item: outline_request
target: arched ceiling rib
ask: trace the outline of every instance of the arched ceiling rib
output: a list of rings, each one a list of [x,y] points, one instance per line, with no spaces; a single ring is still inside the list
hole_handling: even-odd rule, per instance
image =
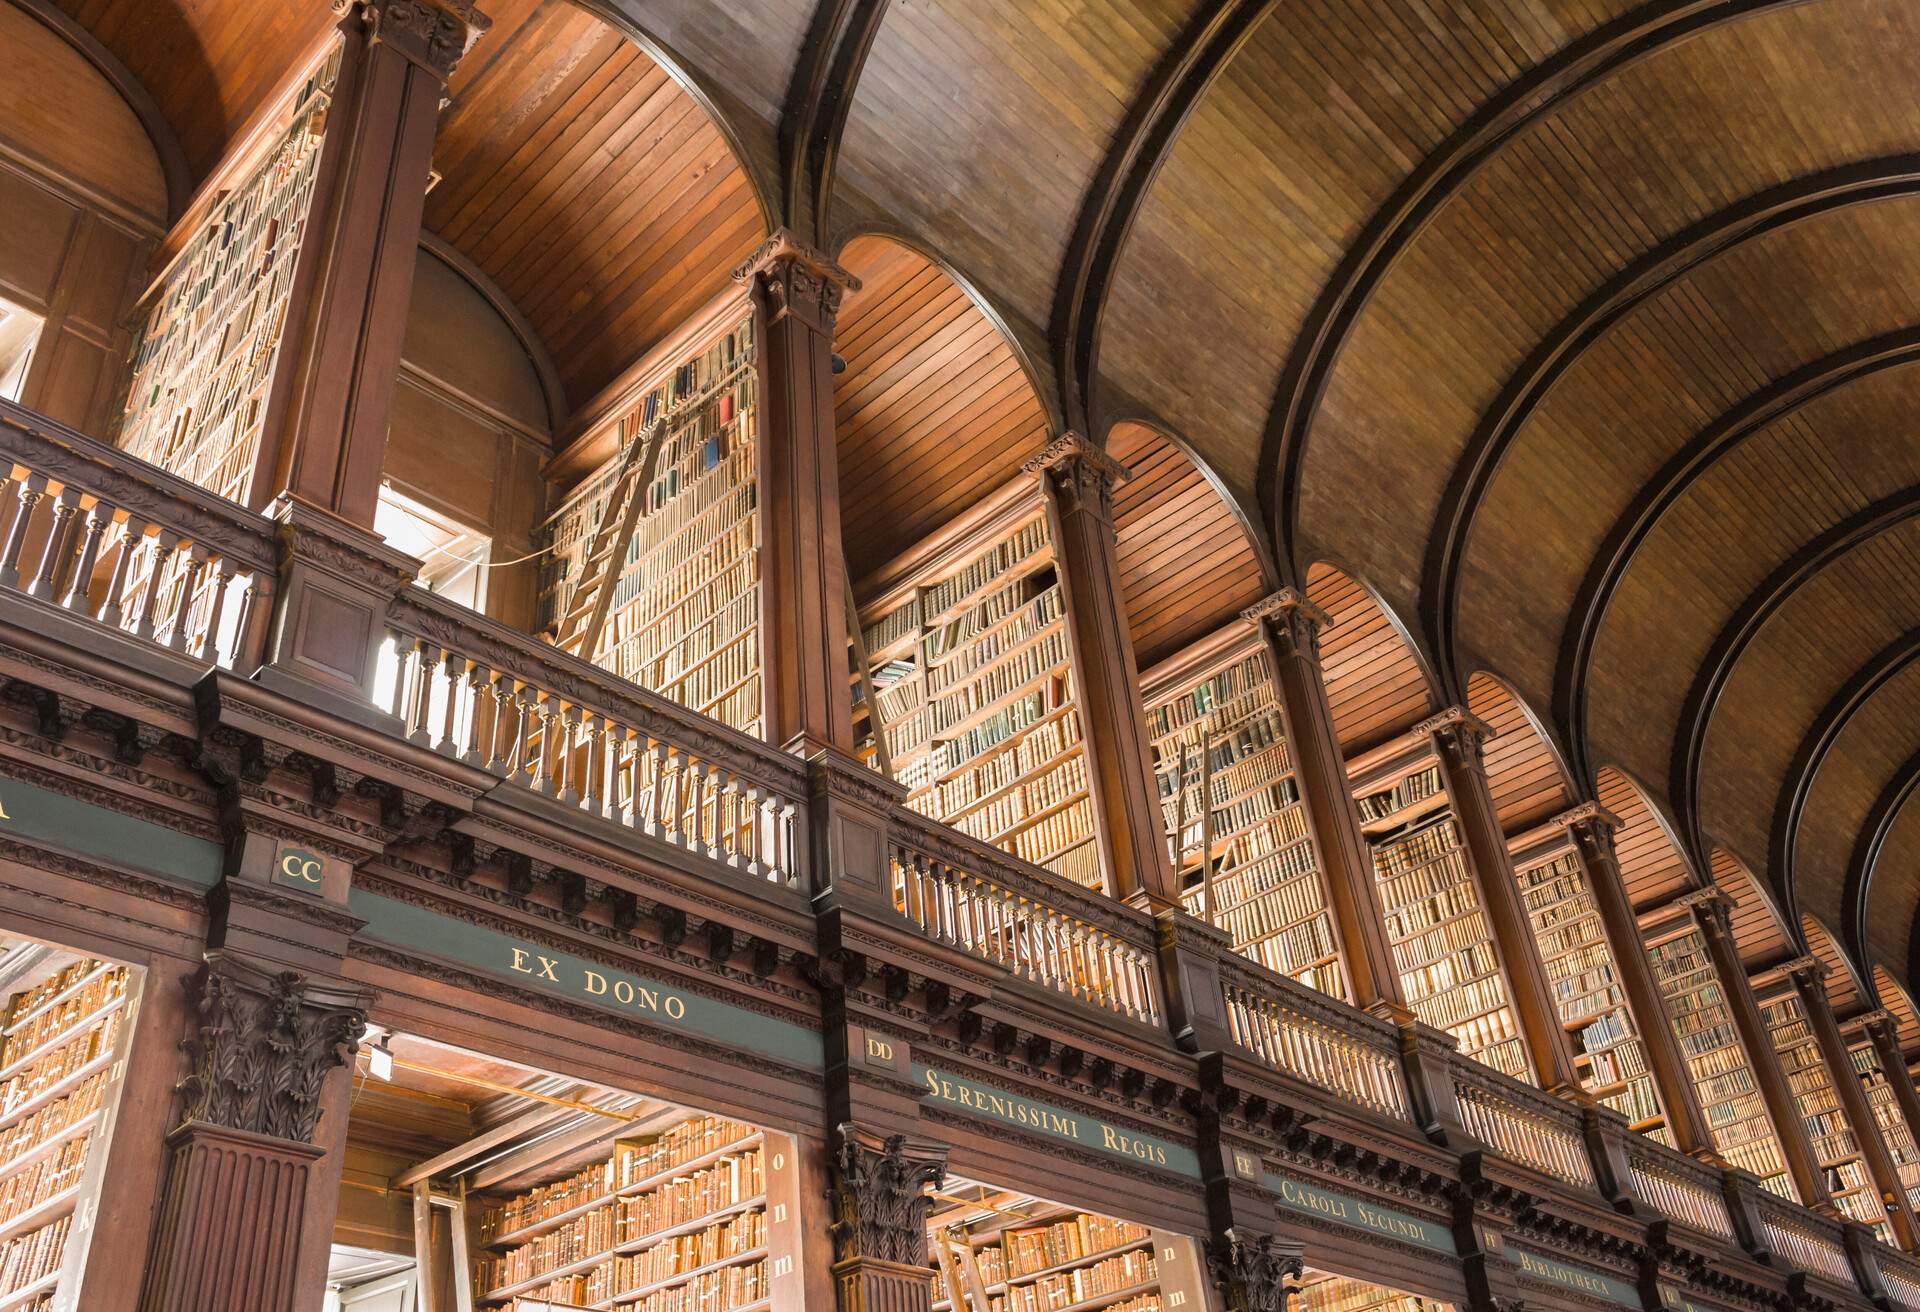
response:
[[[1863,819],[1846,872],[1842,904],[1848,918],[1847,931],[1856,950],[1866,954],[1889,947],[1886,939],[1877,934],[1871,907],[1882,890],[1878,887],[1883,861],[1892,853],[1895,857],[1886,870],[1893,894],[1890,919],[1896,923],[1914,884],[1912,831],[1909,816],[1916,791],[1920,791],[1920,750],[1892,772]],[[1907,841],[1896,843],[1896,836]],[[1890,953],[1893,960],[1903,959]]]
[[[1834,935],[1814,916],[1802,916],[1800,921],[1802,934],[1810,953],[1826,967],[1825,985],[1830,1005],[1837,1019],[1844,1021],[1859,1011],[1871,1008],[1870,995],[1863,991],[1853,966]]]

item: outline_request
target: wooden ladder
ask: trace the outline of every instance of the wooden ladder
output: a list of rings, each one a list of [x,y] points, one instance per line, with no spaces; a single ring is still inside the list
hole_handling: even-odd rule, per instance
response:
[[[591,661],[611,609],[615,581],[641,517],[665,431],[665,419],[657,419],[635,440],[627,444],[605,506],[595,526],[566,609],[557,622],[553,643],[559,649]],[[620,436],[625,441],[626,420],[620,422]]]

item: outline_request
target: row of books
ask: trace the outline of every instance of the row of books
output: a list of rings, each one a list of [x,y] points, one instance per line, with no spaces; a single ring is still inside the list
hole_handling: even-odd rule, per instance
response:
[[[1333,1276],[1306,1283],[1294,1300],[1294,1307],[1300,1312],[1453,1312],[1449,1305],[1392,1290],[1357,1279]]]
[[[1201,795],[1204,780],[1215,817],[1216,834],[1243,827],[1268,811],[1280,811],[1298,804],[1300,795],[1283,741],[1256,748],[1236,742],[1215,743],[1204,773],[1198,752],[1184,748],[1169,761],[1162,762],[1156,778],[1165,828],[1171,833],[1183,827],[1195,828],[1204,806]],[[1237,808],[1244,813],[1236,819],[1227,814]]]
[[[1648,1075],[1629,1079],[1624,1088],[1602,1098],[1603,1104],[1624,1115],[1634,1124],[1650,1121],[1664,1116],[1653,1081]]]
[[[932,734],[944,737],[971,717],[1065,666],[1069,660],[1065,628],[1055,627],[1033,642],[1017,650],[951,690],[930,699],[927,709]]]
[[[1084,755],[1075,753],[1062,757],[1018,786],[1005,790],[991,800],[957,816],[950,814],[948,822],[963,831],[991,842],[1000,841],[1026,822],[1087,793],[1088,785]]]
[[[1214,883],[1218,905],[1223,909],[1246,903],[1306,875],[1318,876],[1319,866],[1316,849],[1310,840],[1304,839],[1285,847],[1273,848],[1265,831],[1254,830],[1237,838],[1216,873]]]
[[[1216,905],[1210,918],[1214,924],[1230,933],[1236,944],[1246,943],[1321,916],[1326,910],[1326,900],[1317,872],[1310,871],[1285,883],[1277,883],[1255,898],[1228,904],[1222,893],[1222,882],[1217,876],[1214,885]],[[1185,891],[1189,901],[1198,906],[1202,904],[1203,885]]]
[[[1078,1213],[1070,1217],[1041,1227],[1007,1230],[1002,1238],[1007,1277],[1013,1279],[1148,1238],[1150,1233],[1146,1228],[1131,1222],[1089,1213]]]
[[[58,992],[49,996],[60,998],[36,1010],[23,1006],[21,1012],[25,1018],[9,1027],[0,1047],[0,1069],[14,1065],[27,1055],[86,1023],[107,1007],[124,997],[128,984],[128,973],[124,967],[89,973],[84,983],[72,989],[63,998]]]
[[[1151,1247],[1143,1247],[1112,1256],[1086,1266],[1042,1277],[1027,1286],[1014,1285],[1009,1288],[1010,1304],[1016,1308],[1053,1309],[1079,1304],[1106,1294],[1117,1294],[1157,1280],[1157,1263]]]
[[[1018,579],[995,596],[1007,609],[1005,614],[993,615],[987,607],[977,607],[941,631],[938,642],[933,634],[928,638],[929,651],[937,648],[950,654],[930,658],[926,677],[931,691],[937,694],[963,682],[1064,619],[1064,593],[1045,571]],[[977,635],[954,633],[954,626],[970,621],[978,623]]]
[[[1079,745],[1081,725],[1077,716],[1061,715],[1037,726],[1008,750],[981,762],[977,767],[936,783],[932,814],[952,816],[988,796],[1067,759],[1068,749]]]
[[[996,582],[1051,546],[1046,518],[1042,514],[1016,528],[943,579],[923,589],[919,595],[923,619],[915,622],[936,624],[947,612],[981,592],[994,586]]]
[[[102,1069],[80,1083],[73,1092],[53,1101],[7,1125],[0,1132],[0,1174],[7,1172],[15,1161],[100,1109],[109,1073]]]
[[[4,1298],[7,1291],[18,1291],[55,1273],[62,1264],[72,1219],[70,1214],[0,1244],[0,1298]]]
[[[1205,716],[1217,728],[1273,703],[1273,680],[1271,666],[1263,650],[1255,652],[1180,692],[1160,699],[1147,713],[1148,736],[1157,741],[1190,726]]]
[[[1384,881],[1415,873],[1458,852],[1461,847],[1458,832],[1450,814],[1444,814],[1390,840],[1372,844],[1372,854],[1377,876]],[[1446,880],[1435,881],[1434,886],[1442,886]]]
[[[613,1254],[604,1247],[596,1251],[607,1255],[592,1267],[559,1276],[542,1287],[547,1294],[587,1304],[602,1303],[713,1265],[759,1252],[766,1244],[765,1211],[756,1208],[686,1233],[670,1236],[635,1253]],[[535,1264],[521,1259],[525,1250],[518,1249],[504,1258],[482,1258],[475,1281],[482,1290],[503,1290],[578,1263],[594,1253],[561,1261]]]
[[[10,1223],[34,1208],[77,1185],[85,1165],[90,1145],[90,1136],[82,1135],[65,1141],[56,1149],[0,1178],[0,1227]]]
[[[733,1312],[767,1300],[769,1289],[766,1263],[764,1259],[719,1269],[630,1301],[617,1303],[617,1312]]]
[[[90,1026],[32,1060],[0,1084],[0,1117],[7,1117],[89,1063],[112,1052],[125,1013],[123,1008],[108,1012],[100,1024]]]
[[[934,770],[942,776],[959,768],[1033,726],[1049,715],[1072,705],[1066,679],[1053,679],[1033,692],[1016,699],[960,734],[929,748]]]
[[[1380,820],[1427,800],[1440,796],[1444,788],[1438,764],[1402,777],[1393,787],[1357,797],[1356,803],[1362,823]]]
[[[1309,832],[1304,809],[1298,806],[1291,779],[1260,787],[1228,804],[1216,806],[1208,817],[1205,828],[1214,844],[1259,825],[1266,829],[1266,842],[1281,844],[1297,842],[1307,837]],[[1196,807],[1187,814],[1180,834],[1182,850],[1198,857],[1203,842],[1201,818]]]

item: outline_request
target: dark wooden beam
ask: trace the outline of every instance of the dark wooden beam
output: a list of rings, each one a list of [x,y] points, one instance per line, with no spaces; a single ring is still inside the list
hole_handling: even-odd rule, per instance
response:
[[[1300,472],[1309,431],[1340,349],[1374,291],[1425,226],[1506,143],[1584,91],[1640,59],[1656,54],[1702,31],[1795,0],[1657,0],[1601,26],[1547,58],[1487,100],[1417,167],[1373,214],[1318,297],[1294,343],[1268,417],[1258,480],[1285,569],[1299,571],[1297,530]]]
[[[1851,346],[1800,368],[1757,391],[1701,429],[1634,496],[1602,542],[1575,597],[1562,638],[1554,695],[1553,716],[1566,734],[1573,767],[1581,778],[1592,778],[1594,764],[1586,730],[1592,662],[1608,609],[1635,557],[1662,518],[1723,457],[1766,428],[1834,390],[1890,368],[1920,361],[1920,325]]]
[[[1457,459],[1429,535],[1422,582],[1421,619],[1429,632],[1443,687],[1456,688],[1458,669],[1455,626],[1460,576],[1475,521],[1504,458],[1553,388],[1616,326],[1645,302],[1718,258],[1791,225],[1856,204],[1920,194],[1920,155],[1907,154],[1855,164],[1794,180],[1742,200],[1676,233],[1615,274],[1547,333],[1509,379]]]
[[[1870,972],[1871,962],[1867,946],[1866,921],[1871,896],[1872,880],[1893,825],[1920,785],[1920,752],[1915,753],[1897,769],[1873,804],[1858,835],[1846,872],[1842,894],[1842,932],[1846,937],[1845,949]]]
[[[818,0],[786,97],[778,129],[782,222],[804,241],[825,248],[830,238],[829,209],[834,168],[859,76],[888,8],[889,0]]]
[[[1920,658],[1920,628],[1911,629],[1859,669],[1824,707],[1799,746],[1784,778],[1774,807],[1769,869],[1782,905],[1797,914],[1796,853],[1800,827],[1813,786],[1832,749],[1845,732],[1853,717],[1890,681]]]
[[[1805,544],[1778,567],[1743,601],[1721,630],[1696,673],[1675,729],[1670,780],[1676,817],[1700,867],[1706,867],[1704,837],[1698,809],[1699,772],[1708,730],[1719,700],[1737,666],[1764,627],[1798,591],[1832,565],[1884,533],[1920,516],[1920,486],[1912,486],[1878,501],[1835,524]]]
[[[1104,305],[1121,252],[1140,209],[1192,110],[1263,19],[1275,9],[1277,0],[1210,0],[1156,67],[1130,108],[1089,187],[1077,217],[1054,298],[1049,334],[1065,426],[1099,440],[1091,431],[1091,397],[1098,369],[1099,337]]]

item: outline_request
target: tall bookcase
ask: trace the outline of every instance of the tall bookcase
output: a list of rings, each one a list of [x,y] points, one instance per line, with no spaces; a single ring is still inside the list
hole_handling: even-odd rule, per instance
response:
[[[1727,1161],[1754,1174],[1771,1191],[1790,1200],[1796,1199],[1783,1153],[1704,937],[1689,913],[1683,911],[1642,923],[1642,935],[1655,979],[1668,1011],[1717,1152]]]
[[[936,1217],[930,1225],[929,1246],[938,1275],[934,1290],[934,1312],[1159,1312],[1206,1306],[1205,1283],[1197,1248],[1188,1237],[1081,1210],[1026,1200],[1001,1200],[999,1213],[985,1213],[963,1223]]]
[[[620,1312],[759,1312],[773,1306],[776,1281],[799,1277],[799,1201],[792,1142],[722,1118],[701,1116],[686,1120],[655,1137],[617,1140],[611,1157],[549,1184],[497,1201],[479,1213],[474,1285],[476,1307],[524,1312],[552,1308]]]
[[[1165,833],[1180,876],[1187,910],[1230,933],[1236,949],[1258,963],[1344,1001],[1350,996],[1314,835],[1302,799],[1270,654],[1259,632],[1237,625],[1143,675],[1143,697]]]
[[[160,282],[135,351],[132,375],[118,442],[128,452],[219,495],[242,502],[249,498],[298,253],[302,245],[339,54],[337,47],[294,97],[290,124],[268,155],[220,201]]]
[[[54,953],[34,971],[38,981],[11,994],[0,1014],[0,1247],[0,1311],[39,1312],[77,1308],[93,1215],[91,1201],[99,1195],[140,993],[140,979],[127,966]]]
[[[1452,1305],[1445,1302],[1394,1290],[1359,1279],[1309,1270],[1304,1276],[1299,1294],[1292,1304],[1300,1312],[1452,1312]]]
[[[1878,1055],[1870,1041],[1863,1037],[1849,1045],[1849,1057],[1855,1075],[1860,1081],[1883,1142],[1892,1160],[1910,1206],[1920,1207],[1920,1149],[1907,1122],[1888,1074],[1881,1066]]]
[[[1779,981],[1770,986],[1765,995],[1756,999],[1807,1134],[1808,1141],[1835,1204],[1850,1218],[1870,1226],[1884,1242],[1892,1242],[1885,1212],[1855,1132],[1840,1099],[1801,1000],[1789,982]]]
[[[885,570],[858,615],[873,695],[860,750],[873,759],[883,754],[894,778],[908,788],[908,805],[961,831],[1088,887],[1104,888],[1072,662],[1064,593],[1055,558],[1050,515],[1036,480],[1025,476]]]
[[[1671,1146],[1672,1139],[1641,1035],[1632,1015],[1584,862],[1570,845],[1557,850],[1515,854],[1516,877],[1560,1020],[1566,1031],[1584,1090],[1629,1118],[1632,1128]]]
[[[621,677],[750,735],[762,730],[759,480],[753,320],[743,316],[643,385],[614,421],[617,450],[576,488],[543,526],[540,539],[548,552],[539,597],[543,628],[557,631],[584,589],[608,588],[604,621],[580,655]],[[638,514],[624,536],[607,520],[624,509],[625,479],[637,480]],[[598,539],[615,559],[596,561],[591,553]]]
[[[1359,815],[1370,850],[1386,928],[1405,1000],[1421,1021],[1454,1035],[1462,1054],[1518,1080],[1536,1082],[1511,1001],[1511,991],[1458,827],[1440,764],[1427,742],[1390,745],[1348,765]]]

